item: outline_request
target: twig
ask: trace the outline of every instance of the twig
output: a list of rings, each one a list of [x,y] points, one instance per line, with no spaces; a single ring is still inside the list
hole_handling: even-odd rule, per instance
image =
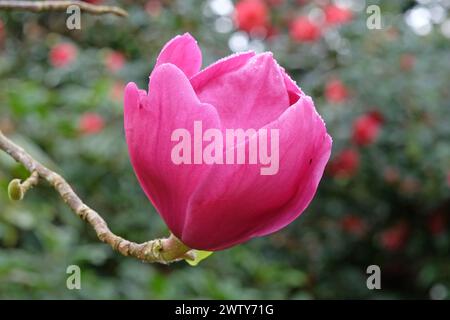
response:
[[[66,11],[68,7],[73,6],[77,6],[83,11],[92,14],[96,15],[107,14],[111,13],[121,17],[125,17],[129,15],[125,10],[117,6],[97,5],[92,4],[80,1],[12,1],[0,1],[0,9],[15,10],[19,10],[36,12],[51,11]]]
[[[32,174],[25,182],[19,185],[20,189],[24,189],[22,196],[32,186],[38,183],[39,177],[48,181],[72,210],[76,214],[91,225],[101,241],[108,244],[115,250],[126,256],[131,256],[146,262],[157,262],[165,264],[183,259],[194,259],[196,254],[192,251],[173,235],[168,238],[151,240],[141,244],[129,241],[111,232],[103,218],[95,211],[86,205],[78,196],[64,178],[47,168],[36,160],[22,148],[7,138],[0,130],[0,148],[18,162],[22,164]]]

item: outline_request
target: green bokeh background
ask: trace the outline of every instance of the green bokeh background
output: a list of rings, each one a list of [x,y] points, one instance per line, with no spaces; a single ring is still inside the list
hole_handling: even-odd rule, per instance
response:
[[[328,30],[322,39],[314,43],[295,43],[289,37],[287,20],[298,14],[303,14],[318,6],[313,0],[304,4],[286,0],[279,6],[270,7],[271,22],[279,32],[269,39],[250,38],[247,49],[270,50],[306,93],[312,96],[334,140],[332,159],[349,146],[360,154],[360,164],[356,173],[346,178],[326,174],[311,205],[299,219],[278,233],[214,254],[194,268],[183,262],[168,266],[145,264],[120,255],[97,240],[91,228],[73,214],[50,187],[43,184],[29,192],[23,202],[9,202],[6,191],[10,179],[27,177],[25,169],[0,152],[0,298],[77,299],[195,299],[199,298],[228,299],[397,298],[448,298],[450,287],[449,243],[450,187],[447,177],[450,171],[450,39],[444,36],[439,22],[426,36],[419,36],[405,23],[404,14],[419,3],[412,1],[367,1],[381,7],[383,26],[382,30],[368,30],[364,5],[356,12],[351,23]],[[124,139],[122,101],[116,90],[131,80],[145,88],[157,54],[165,42],[177,34],[188,32],[195,36],[202,48],[205,66],[230,53],[229,38],[246,39],[233,28],[216,30],[219,16],[211,7],[211,1],[183,0],[163,0],[159,11],[147,12],[143,1],[106,1],[107,5],[117,3],[129,10],[129,18],[82,15],[82,30],[70,31],[65,26],[66,15],[62,13],[41,14],[18,12],[0,12],[5,29],[0,51],[0,126],[5,133],[49,167],[63,174],[87,204],[99,211],[115,233],[137,242],[168,235],[167,229],[141,190],[130,165]],[[377,109],[384,117],[380,136],[374,144],[366,147],[354,146],[351,140],[352,124],[357,116]],[[54,68],[49,64],[48,55],[51,47],[60,42],[70,42],[77,46],[78,54],[74,63],[64,68]],[[331,104],[324,96],[325,83],[332,77],[339,78],[349,88],[350,96],[343,104]],[[408,231],[400,250],[387,250],[380,241],[381,234],[399,223],[406,225]],[[86,112],[98,112],[105,120],[105,128],[96,135],[82,135],[78,128],[79,119]],[[111,49],[125,53],[126,66],[116,74],[105,68],[104,56]],[[382,272],[382,290],[368,290],[366,286],[366,267],[373,264],[379,265]],[[70,265],[79,265],[82,273],[82,290],[68,290],[66,268]],[[343,228],[342,220],[350,215],[364,222],[363,232],[355,234]],[[430,231],[430,218],[436,215],[442,217],[440,233]],[[415,64],[407,70],[400,65],[403,54],[415,56]],[[386,172],[396,172],[396,181],[386,180]],[[442,2],[431,1],[430,7]]]

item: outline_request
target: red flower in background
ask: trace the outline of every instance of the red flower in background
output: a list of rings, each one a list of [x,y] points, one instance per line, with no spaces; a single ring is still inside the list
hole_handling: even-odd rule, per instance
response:
[[[336,177],[347,178],[352,176],[358,171],[360,159],[359,154],[356,150],[352,149],[344,149],[331,161],[329,166],[328,171],[330,175]]]
[[[162,5],[160,0],[149,0],[145,5],[145,9],[148,14],[152,17],[156,18],[156,17],[160,16],[162,9]]]
[[[119,82],[115,82],[110,89],[109,94],[109,98],[114,101],[123,101],[123,93],[125,88],[125,84],[123,82],[117,81]]]
[[[267,26],[269,12],[266,5],[263,1],[259,0],[241,0],[236,4],[235,11],[235,23],[239,29],[249,32],[260,29],[265,29]]]
[[[274,6],[275,6],[275,7],[280,5],[284,3],[284,0],[268,0],[269,5]]]
[[[409,71],[412,70],[415,64],[416,59],[414,55],[413,54],[405,53],[406,54],[402,54],[400,58],[400,66],[401,70],[405,71]]]
[[[52,66],[57,68],[61,68],[66,66],[72,63],[76,59],[77,55],[77,48],[73,44],[67,43],[59,43],[52,47],[49,54],[49,59]]]
[[[2,43],[5,37],[5,29],[3,21],[0,18],[0,44]]]
[[[345,102],[347,100],[349,95],[347,87],[343,84],[341,80],[337,79],[331,79],[326,83],[325,90],[325,96],[328,102],[330,103],[337,104]]]
[[[341,226],[344,231],[350,234],[352,234],[356,236],[361,236],[366,232],[367,228],[367,226],[364,220],[357,216],[353,215],[346,215],[341,221]]]
[[[82,1],[87,2],[93,4],[100,4],[105,1],[103,0],[84,0]]]
[[[120,71],[123,67],[126,61],[124,54],[120,52],[116,51],[111,51],[106,54],[105,59],[105,64],[108,70],[112,72],[116,72]]]
[[[447,223],[447,218],[443,212],[442,211],[438,211],[433,213],[428,217],[427,222],[427,227],[431,234],[436,235],[442,234],[446,229]]]
[[[352,139],[355,144],[362,146],[366,146],[372,144],[377,138],[379,134],[381,126],[381,119],[377,113],[371,113],[360,116],[356,119],[353,124],[353,128]]]
[[[79,131],[84,134],[96,134],[102,131],[105,125],[102,116],[96,113],[84,113],[81,117],[79,121]]]
[[[392,251],[397,251],[401,249],[405,246],[408,237],[409,229],[408,225],[404,222],[401,222],[385,230],[381,233],[379,238],[380,244],[385,250]]]
[[[309,18],[305,16],[300,16],[293,21],[290,27],[290,34],[293,39],[298,42],[314,42],[320,39],[321,35],[321,31],[320,27]]]
[[[405,194],[410,195],[414,194],[420,191],[421,187],[421,183],[416,178],[409,176],[410,177],[406,177],[401,181],[400,186],[400,191]]]
[[[335,25],[344,24],[350,22],[352,19],[353,15],[352,11],[346,8],[337,6],[335,5],[327,5],[324,9],[325,19],[327,24],[330,25]]]
[[[398,182],[400,179],[400,174],[398,169],[394,167],[386,167],[383,172],[383,177],[386,183],[390,184],[394,184]]]

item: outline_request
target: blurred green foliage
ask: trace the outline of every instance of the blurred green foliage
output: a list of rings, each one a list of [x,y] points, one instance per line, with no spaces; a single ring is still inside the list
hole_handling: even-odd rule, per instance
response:
[[[230,26],[229,13],[221,18],[212,8],[212,1],[184,0],[152,0],[150,4],[143,1],[119,1],[131,13],[128,19],[82,14],[82,30],[67,30],[63,13],[40,14],[19,12],[0,13],[4,27],[0,53],[0,128],[43,163],[64,175],[87,204],[99,211],[115,233],[138,242],[167,235],[166,227],[140,189],[129,162],[122,126],[122,87],[129,80],[144,88],[158,52],[167,40],[180,33],[191,32],[202,47],[205,66],[230,53],[230,37],[251,49],[270,50],[308,95],[312,96],[334,140],[332,159],[336,159],[342,150],[350,148],[360,157],[353,174],[337,176],[327,171],[312,204],[300,218],[281,232],[214,254],[194,268],[184,263],[169,266],[149,265],[119,255],[97,240],[93,231],[66,207],[51,188],[43,184],[27,193],[23,202],[9,202],[6,190],[10,179],[27,177],[27,171],[0,152],[0,234],[0,298],[47,298],[150,299],[196,298],[230,299],[389,298],[446,298],[450,289],[449,239],[450,195],[449,176],[450,168],[450,40],[441,34],[438,23],[425,37],[415,34],[404,22],[404,13],[417,4],[413,1],[372,1],[382,7],[383,29],[367,30],[365,6],[355,11],[352,22],[325,30],[323,38],[313,43],[296,43],[289,38],[289,19],[318,7],[314,1],[267,1],[282,4],[270,6],[270,19],[277,32],[268,38],[253,36],[249,38]],[[382,115],[381,133],[373,144],[362,147],[352,142],[352,126],[356,117],[375,110]],[[62,68],[53,67],[48,59],[51,48],[66,41],[76,46],[78,52],[73,62]],[[335,104],[324,96],[325,86],[330,79],[339,79],[349,90],[343,103]],[[86,112],[99,114],[106,124],[99,133],[89,134],[80,129],[80,121]],[[373,264],[380,265],[382,272],[382,290],[368,290],[366,286],[366,267]],[[79,264],[82,271],[82,290],[67,290],[66,267]],[[124,54],[126,65],[117,72],[109,69],[104,63],[112,49]]]

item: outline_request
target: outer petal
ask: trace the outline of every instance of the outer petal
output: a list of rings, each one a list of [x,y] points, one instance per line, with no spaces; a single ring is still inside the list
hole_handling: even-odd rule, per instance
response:
[[[193,86],[200,100],[215,106],[220,116],[224,128],[260,128],[278,118],[289,106],[289,96],[285,85],[283,73],[273,58],[271,53],[263,53],[247,59],[243,58],[230,60],[219,65],[209,72],[206,77],[202,72],[192,79]],[[240,67],[235,66],[246,62]],[[219,67],[223,70],[216,71]]]
[[[212,106],[200,102],[184,73],[172,64],[164,64],[156,68],[151,77],[149,95],[143,95],[134,84],[129,84],[126,89],[125,96],[125,122],[126,138],[132,164],[139,181],[146,194],[161,215],[172,232],[181,239],[188,199],[202,179],[209,171],[210,167],[206,165],[177,165],[172,162],[171,155],[172,148],[177,142],[171,142],[172,132],[176,129],[185,128],[190,132],[193,140],[193,127],[194,121],[202,121],[203,129],[214,128],[220,128],[220,122],[216,111]]]
[[[197,44],[196,40],[188,33],[176,36],[164,46],[159,55],[156,62],[155,69],[159,66],[166,63],[170,63],[175,65],[186,74],[187,77],[189,78],[196,74],[200,70],[202,62],[202,56],[201,51]]]
[[[323,121],[317,113],[310,98],[303,95],[299,101],[284,112],[279,119],[268,125],[267,129],[279,129],[280,162],[278,174],[269,176],[260,174],[261,165],[221,165],[214,167],[190,200],[182,238],[183,242],[194,248],[208,250],[220,250],[243,242],[253,237],[272,233],[284,227],[300,215],[313,198],[331,152],[331,139],[327,133]]]
[[[280,68],[282,72],[286,88],[288,92],[289,97],[290,105],[292,105],[297,102],[300,96],[304,95],[304,94],[301,89],[297,86],[296,82],[287,74],[284,68],[280,66]]]

